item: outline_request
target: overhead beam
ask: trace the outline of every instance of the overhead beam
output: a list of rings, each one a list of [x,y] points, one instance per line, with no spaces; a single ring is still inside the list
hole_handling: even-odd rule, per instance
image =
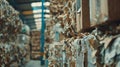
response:
[[[23,15],[30,15],[37,14],[41,14],[43,12],[37,11],[39,12],[34,12],[33,10],[30,10],[21,12]],[[48,14],[50,13],[46,11],[43,13]]]
[[[26,11],[33,10],[31,5],[29,4],[27,5],[21,5],[19,7],[19,5],[15,7],[17,8],[21,11]],[[36,11],[38,9],[41,9],[41,7],[35,7]],[[48,9],[46,6],[45,9]]]
[[[31,11],[23,11],[22,14],[25,15],[29,15],[33,14],[33,13],[32,9]]]
[[[16,6],[18,7],[23,7],[23,6],[25,7],[25,6],[30,6],[33,7],[32,5],[32,3],[18,4]],[[39,5],[39,6],[34,6],[34,7],[43,7]],[[48,5],[45,5],[45,8],[48,7]],[[34,3],[34,2],[33,2]]]

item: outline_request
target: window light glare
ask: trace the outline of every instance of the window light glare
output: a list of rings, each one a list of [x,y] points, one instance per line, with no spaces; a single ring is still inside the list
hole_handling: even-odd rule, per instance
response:
[[[41,14],[34,14],[34,18],[36,18],[41,17]]]
[[[41,14],[34,14],[34,18],[42,17]],[[49,18],[51,16],[47,14],[45,15],[44,16],[44,17]]]
[[[41,8],[40,10],[33,10],[33,13],[38,13],[42,12]]]
[[[41,6],[42,4],[42,2],[34,2],[36,3],[32,3],[31,6],[34,7]]]
[[[43,5],[48,6],[50,5],[50,2],[44,2],[46,3]]]
[[[35,7],[42,6],[42,2],[35,2],[30,5],[33,7]],[[50,2],[45,2],[44,4],[45,6],[49,6],[50,4]]]
[[[45,17],[48,18],[51,16],[47,14],[46,13]]]
[[[41,13],[43,11],[40,9],[38,10],[33,10],[33,13]],[[50,13],[50,10],[46,9],[48,10],[44,10],[44,12],[49,13]]]
[[[45,12],[50,13],[50,10],[45,10]]]
[[[42,20],[40,19],[35,19],[35,22],[40,21]]]

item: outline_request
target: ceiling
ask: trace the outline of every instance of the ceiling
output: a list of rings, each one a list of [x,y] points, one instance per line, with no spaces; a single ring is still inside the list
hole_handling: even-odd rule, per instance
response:
[[[41,22],[40,21],[37,21],[37,20],[41,20],[41,17],[38,16],[38,17],[34,17],[35,15],[41,15],[41,11],[40,10],[41,10],[41,6],[32,7],[31,4],[36,2],[41,2],[41,0],[7,0],[18,11],[20,12],[20,17],[23,21],[24,24],[27,24],[30,27],[30,29],[37,29],[38,26],[41,26]],[[45,6],[45,10],[46,10],[46,12],[44,12],[45,15],[49,15],[49,11],[48,8],[47,8],[48,6]],[[33,10],[39,10],[37,12],[34,12]],[[49,2],[48,0],[45,0],[45,2]],[[45,17],[45,19],[48,19]],[[36,20],[36,21],[35,20]],[[38,29],[39,29],[39,28]]]

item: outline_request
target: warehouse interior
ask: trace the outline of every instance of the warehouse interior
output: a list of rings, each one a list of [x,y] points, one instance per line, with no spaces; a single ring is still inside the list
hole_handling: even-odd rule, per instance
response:
[[[119,10],[120,4],[120,0],[0,0],[0,67],[120,67],[120,50],[119,52],[120,46],[120,8]]]

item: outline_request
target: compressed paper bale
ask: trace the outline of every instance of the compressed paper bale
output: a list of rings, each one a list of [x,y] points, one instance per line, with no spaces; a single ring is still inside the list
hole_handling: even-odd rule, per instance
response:
[[[17,62],[13,62],[10,66],[11,67],[19,67]]]
[[[71,61],[70,63],[70,67],[76,67],[76,62],[75,61]]]
[[[24,24],[22,26],[22,33],[29,35],[30,35],[30,29],[28,25]]]
[[[40,46],[40,44],[32,44],[32,47],[36,47]]]
[[[2,61],[7,62],[6,65],[10,65],[12,64],[12,61],[20,61],[20,60],[25,58],[24,55],[25,57],[26,53],[24,46],[22,49],[20,46],[16,45],[16,43],[11,43],[7,44],[4,44],[2,48],[2,44],[0,44],[1,48],[0,46],[0,49],[3,49],[1,53],[0,51],[1,57],[0,59],[3,59],[1,60],[0,61],[1,62]],[[20,62],[16,62],[16,64],[20,64]],[[0,62],[1,65],[0,66],[3,65],[5,63],[1,63]],[[5,54],[4,52],[5,50]],[[20,44],[19,43],[19,45],[20,45]],[[4,47],[6,48],[3,48]],[[2,57],[2,55],[3,55],[3,56]],[[6,61],[6,59],[7,59],[7,60]],[[11,64],[9,64],[9,63],[10,63]]]
[[[18,36],[17,34],[17,43],[21,43],[28,44],[30,43],[30,37],[27,35],[23,34],[19,34]]]
[[[1,0],[0,5],[1,3],[0,10],[0,30],[1,34],[3,34],[2,38],[3,37],[1,40],[3,40],[0,42],[14,41],[17,34],[20,33],[22,22],[20,18],[19,19],[19,14],[14,8],[13,10],[13,6],[12,8],[6,0]]]
[[[31,32],[31,36],[40,36],[40,31],[38,30],[32,30]]]

